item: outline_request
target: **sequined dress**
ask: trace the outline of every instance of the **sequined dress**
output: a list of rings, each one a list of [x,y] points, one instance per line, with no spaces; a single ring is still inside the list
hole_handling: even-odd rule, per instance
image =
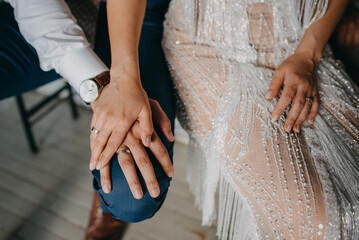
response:
[[[279,98],[267,102],[264,97],[275,68],[293,53],[308,26],[324,15],[329,2],[322,0],[172,0],[164,25],[163,46],[173,77],[178,99],[178,118],[191,137],[187,179],[195,196],[197,206],[201,208],[203,224],[210,225],[217,216],[217,234],[220,239],[359,239],[359,100],[359,90],[345,72],[341,63],[333,58],[330,48],[326,47],[317,71],[317,81],[320,100],[319,113],[312,126],[305,122],[299,134],[284,132],[283,127],[288,108],[276,123],[270,122],[270,115]]]

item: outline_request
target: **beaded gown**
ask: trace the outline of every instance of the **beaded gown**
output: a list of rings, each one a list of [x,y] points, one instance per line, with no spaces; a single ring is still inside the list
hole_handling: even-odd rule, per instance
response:
[[[304,123],[299,134],[293,132],[287,133],[282,129],[288,108],[275,124],[270,121],[270,115],[279,98],[268,101],[264,98],[275,68],[294,52],[306,29],[315,21],[324,15],[328,5],[325,0],[172,0],[165,20],[163,46],[173,77],[178,99],[178,118],[191,137],[187,179],[195,196],[196,203],[202,210],[202,223],[209,225],[217,217],[217,234],[220,239],[359,239],[359,116],[359,90],[343,69],[341,63],[333,58],[330,48],[326,47],[316,73],[320,104],[319,112],[313,124]]]

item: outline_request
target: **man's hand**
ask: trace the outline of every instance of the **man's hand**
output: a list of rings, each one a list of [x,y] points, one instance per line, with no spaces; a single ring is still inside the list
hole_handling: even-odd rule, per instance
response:
[[[118,162],[123,171],[133,195],[137,199],[142,198],[143,194],[142,188],[137,175],[134,162],[136,163],[146,183],[149,192],[152,197],[157,197],[160,192],[157,180],[150,160],[141,141],[141,129],[138,121],[136,121],[128,133],[122,145],[117,149],[118,158]],[[173,177],[174,173],[174,170],[167,151],[155,131],[151,139],[150,149],[156,158],[160,163],[164,171],[169,177]],[[165,137],[170,141],[174,141],[174,137],[171,130],[171,123],[157,101],[150,99],[149,100],[153,114],[154,123],[158,124]],[[110,168],[108,162],[104,162],[100,171],[102,188],[105,193],[110,193],[111,189]]]
[[[153,133],[153,126],[150,105],[146,93],[142,87],[139,76],[139,72],[135,70],[130,72],[123,71],[119,74],[111,72],[111,82],[103,90],[99,98],[91,104],[94,114],[91,122],[91,126],[99,130],[99,134],[91,133],[90,137],[91,147],[91,151],[90,170],[96,169],[100,169],[103,163],[107,163],[122,143],[129,130],[135,121],[139,122],[142,144],[149,148],[151,141],[151,137]],[[139,69],[135,65],[127,69]]]

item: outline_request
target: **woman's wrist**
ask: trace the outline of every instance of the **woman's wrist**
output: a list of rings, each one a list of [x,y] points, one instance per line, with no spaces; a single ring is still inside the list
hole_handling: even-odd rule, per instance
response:
[[[139,66],[138,57],[131,55],[122,58],[117,61],[113,62],[110,69],[111,81],[113,83],[117,83],[121,84],[124,82],[130,81],[131,82],[140,83],[139,70]]]

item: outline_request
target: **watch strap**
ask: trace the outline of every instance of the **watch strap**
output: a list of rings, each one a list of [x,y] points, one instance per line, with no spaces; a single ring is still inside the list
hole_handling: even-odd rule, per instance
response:
[[[110,81],[110,72],[108,71],[104,71],[106,72],[103,72],[96,76],[94,79],[96,81],[100,88],[102,88],[107,85]]]

